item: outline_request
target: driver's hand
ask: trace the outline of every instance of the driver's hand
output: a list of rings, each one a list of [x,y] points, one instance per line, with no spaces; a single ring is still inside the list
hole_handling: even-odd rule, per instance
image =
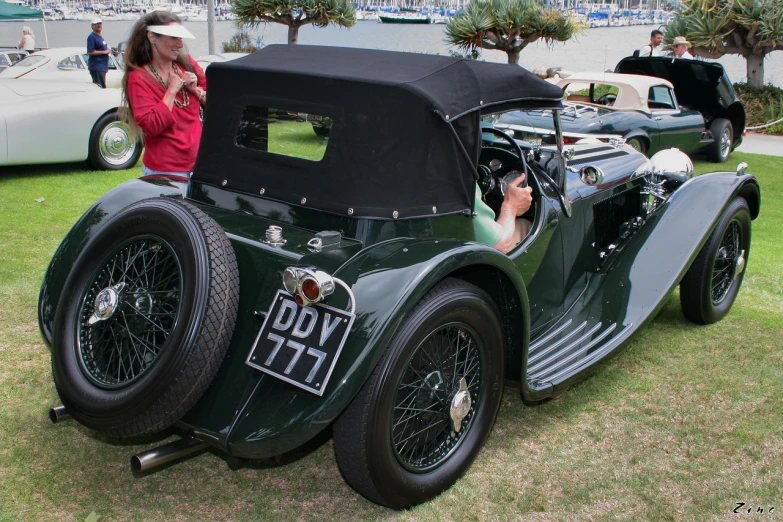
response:
[[[532,205],[532,190],[531,186],[523,187],[518,186],[525,181],[525,173],[521,175],[508,184],[504,196],[504,205],[508,205],[514,211],[516,218],[526,213]]]

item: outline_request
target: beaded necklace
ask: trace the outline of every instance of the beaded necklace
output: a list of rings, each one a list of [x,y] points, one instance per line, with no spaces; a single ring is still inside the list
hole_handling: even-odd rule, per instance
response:
[[[182,103],[174,97],[174,104],[178,107],[183,109],[189,105],[189,96],[187,91],[183,85],[180,91],[182,94]],[[150,71],[164,88],[167,89],[167,84],[160,75],[153,65],[150,63],[148,67]],[[174,73],[179,75],[180,71],[176,63],[173,63],[172,65]]]

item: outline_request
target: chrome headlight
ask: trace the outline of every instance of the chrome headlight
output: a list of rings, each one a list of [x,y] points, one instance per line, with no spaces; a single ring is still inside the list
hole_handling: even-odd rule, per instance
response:
[[[660,151],[654,155],[650,160],[652,168],[652,172],[657,178],[670,184],[676,185],[673,189],[692,178],[694,175],[694,168],[691,159],[683,152],[675,148]]]

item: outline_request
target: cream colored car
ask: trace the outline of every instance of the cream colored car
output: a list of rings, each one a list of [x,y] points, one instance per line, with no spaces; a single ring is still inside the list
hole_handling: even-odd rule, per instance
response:
[[[127,124],[121,121],[117,113],[121,100],[121,90],[111,88],[103,89],[91,83],[0,79],[0,166],[75,162],[86,160],[91,167],[98,170],[115,170],[131,168],[137,163],[142,151],[141,143],[131,138]]]
[[[92,79],[88,69],[88,56],[84,47],[71,47],[67,48],[55,48],[38,51],[0,72],[0,79],[11,78],[30,80],[45,80],[68,81],[92,83]],[[121,87],[123,72],[121,64],[113,56],[109,54],[109,69],[106,76],[106,87]]]

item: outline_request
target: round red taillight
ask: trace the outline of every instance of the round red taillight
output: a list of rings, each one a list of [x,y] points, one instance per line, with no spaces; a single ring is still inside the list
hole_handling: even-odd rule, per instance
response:
[[[297,294],[294,298],[296,302],[299,306],[303,306],[304,305],[304,301],[302,297],[301,296]]]
[[[301,286],[301,292],[304,297],[310,301],[314,302],[319,300],[320,296],[320,288],[318,282],[314,279],[309,277],[302,281]]]

